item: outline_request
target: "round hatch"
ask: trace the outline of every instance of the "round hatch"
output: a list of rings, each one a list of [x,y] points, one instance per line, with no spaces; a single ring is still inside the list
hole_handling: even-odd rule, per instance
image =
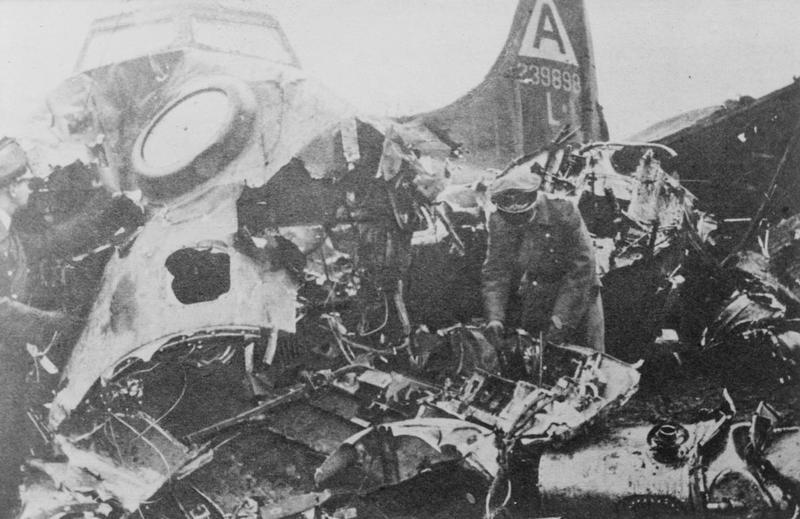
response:
[[[132,163],[142,189],[151,198],[167,198],[181,194],[216,175],[242,152],[250,137],[255,117],[256,102],[253,93],[244,82],[228,77],[211,77],[185,84],[166,106],[148,123],[135,142],[133,149]]]

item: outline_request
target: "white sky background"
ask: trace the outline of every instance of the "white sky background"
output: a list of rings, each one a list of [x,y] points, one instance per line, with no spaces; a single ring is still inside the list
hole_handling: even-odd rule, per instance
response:
[[[800,22],[800,1],[790,0],[586,0],[598,72],[599,92],[613,138],[622,138],[660,120],[693,108],[717,104],[744,94],[757,97],[788,84],[800,71],[800,44],[797,33]],[[267,5],[280,21],[306,70],[366,113],[398,115],[430,110],[449,103],[479,83],[492,64],[506,38],[517,0],[265,0],[250,0]],[[116,12],[120,2],[92,0],[1,0],[0,5],[0,132],[18,122],[45,94],[70,74],[91,18]]]

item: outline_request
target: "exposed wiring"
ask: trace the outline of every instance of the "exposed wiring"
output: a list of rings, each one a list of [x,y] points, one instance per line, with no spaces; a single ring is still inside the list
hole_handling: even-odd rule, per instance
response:
[[[363,337],[367,337],[372,335],[384,329],[388,322],[389,312],[389,308],[388,299],[385,292],[381,291],[383,297],[384,309],[384,315],[382,323],[378,326],[372,330],[366,332],[362,331],[362,330],[365,325],[364,319],[364,315],[362,312],[362,319],[359,325],[359,336]]]
[[[111,413],[112,418],[113,417],[126,427],[139,436],[136,437],[149,446],[160,458],[164,464],[168,475],[172,473],[172,469],[163,453],[150,440],[143,436],[139,435],[139,431],[125,420],[115,413]]]
[[[329,329],[343,354],[349,363],[353,363],[355,359],[355,354],[351,348],[379,355],[395,354],[410,347],[410,339],[408,339],[400,345],[385,349],[380,349],[365,345],[348,338],[338,329],[343,326],[338,318],[329,314],[325,314],[326,321]]]
[[[95,426],[88,432],[76,437],[73,437],[73,441],[77,443],[95,434],[99,430],[104,427],[108,420],[106,420]]]
[[[153,427],[157,425],[167,416],[174,410],[181,401],[186,392],[188,385],[188,378],[185,370],[182,371],[183,379],[183,384],[181,392],[171,406],[160,416],[152,423],[147,426],[137,437],[140,437],[149,431]]]
[[[127,468],[127,464],[125,460],[113,429],[110,425],[110,423],[107,419],[103,424],[108,431],[107,436],[111,442],[115,449],[120,462]]]
[[[324,314],[323,317],[327,319],[328,328],[329,328],[341,352],[347,361],[349,363],[353,363],[355,359],[355,354],[350,350],[345,347],[342,335],[338,330],[336,325],[341,325],[337,318],[328,314]]]
[[[161,362],[156,362],[154,365],[148,368],[143,369],[135,371],[125,374],[126,377],[130,377],[146,373],[148,373],[154,370],[161,365]]]

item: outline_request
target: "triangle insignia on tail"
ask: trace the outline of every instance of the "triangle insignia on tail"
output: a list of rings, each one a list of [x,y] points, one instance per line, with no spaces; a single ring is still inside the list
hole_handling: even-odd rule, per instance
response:
[[[536,0],[536,2],[527,25],[518,54],[518,56],[545,59],[571,65],[578,66],[578,62],[565,25],[555,5],[554,0]]]

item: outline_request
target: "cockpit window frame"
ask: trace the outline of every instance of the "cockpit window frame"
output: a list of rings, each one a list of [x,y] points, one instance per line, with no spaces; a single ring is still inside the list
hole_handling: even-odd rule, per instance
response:
[[[92,25],[87,35],[75,66],[75,72],[79,73],[103,67],[115,63],[187,48],[195,48],[251,57],[297,68],[302,67],[278,21],[266,12],[238,10],[216,6],[183,4],[172,5],[168,3],[161,7],[153,9],[124,13],[96,20]],[[194,21],[208,22],[213,21],[229,24],[237,24],[260,27],[275,34],[275,42],[282,48],[284,56],[280,59],[271,59],[267,54],[255,55],[203,44],[194,37]],[[103,46],[106,58],[97,59],[91,52],[93,42],[101,38],[134,28],[170,24],[174,25],[175,36],[168,45],[155,47],[139,54],[117,58],[109,50],[108,44]]]

